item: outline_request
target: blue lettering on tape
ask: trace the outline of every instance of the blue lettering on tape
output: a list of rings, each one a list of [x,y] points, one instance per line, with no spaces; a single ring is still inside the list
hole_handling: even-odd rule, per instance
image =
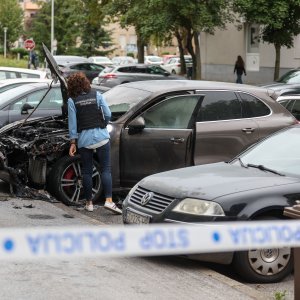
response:
[[[160,229],[156,229],[152,231],[147,231],[145,235],[141,238],[139,242],[140,246],[143,250],[151,250],[155,249],[159,250],[164,249],[185,249],[189,246],[190,242],[189,240],[188,231],[185,229],[164,230]]]
[[[214,232],[212,236],[214,242],[220,242],[221,238],[220,233],[218,232]]]
[[[229,234],[234,244],[249,244],[253,243],[258,244],[265,244],[273,242],[283,242],[287,243],[295,241],[295,242],[300,241],[300,228],[292,228],[287,225],[279,226],[271,225],[273,226],[266,226],[246,227],[234,229],[229,229]]]
[[[98,232],[93,231],[89,232],[74,233],[72,232],[55,233],[37,234],[38,235],[28,234],[26,238],[28,246],[31,253],[36,255],[59,254],[77,254],[89,252],[99,252],[122,251],[126,248],[125,237],[125,233],[121,232],[117,234],[113,234],[106,230],[102,230]]]
[[[8,239],[4,241],[3,246],[5,251],[9,252],[13,251],[14,247],[14,243],[13,240],[9,239]]]

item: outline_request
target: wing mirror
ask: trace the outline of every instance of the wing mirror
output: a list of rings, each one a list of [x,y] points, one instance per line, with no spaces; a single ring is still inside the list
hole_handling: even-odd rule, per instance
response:
[[[141,132],[145,127],[145,122],[144,118],[140,116],[133,120],[128,124],[129,131],[128,132],[129,135],[135,134]]]
[[[25,103],[21,108],[21,114],[28,114],[28,110],[33,109],[35,108],[31,105],[27,103]]]

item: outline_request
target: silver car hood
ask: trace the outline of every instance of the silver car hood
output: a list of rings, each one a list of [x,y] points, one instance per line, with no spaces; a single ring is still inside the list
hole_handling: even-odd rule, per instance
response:
[[[191,197],[200,198],[206,200],[213,200],[222,196],[256,189],[260,189],[300,182],[300,178],[280,176],[272,173],[263,171],[253,168],[245,168],[240,166],[236,166],[225,163],[210,164],[179,169],[155,174],[147,177],[140,181],[139,186],[152,191],[177,198]]]

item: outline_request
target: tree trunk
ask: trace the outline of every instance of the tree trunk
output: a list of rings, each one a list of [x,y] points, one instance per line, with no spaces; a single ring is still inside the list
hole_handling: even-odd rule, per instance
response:
[[[279,78],[280,64],[280,59],[281,45],[279,44],[274,44],[275,48],[275,54],[276,52],[275,58],[275,62],[274,77],[274,81],[275,81]]]
[[[176,29],[175,34],[175,35],[177,39],[180,56],[181,68],[180,74],[182,75],[187,73],[186,66],[184,58],[184,53],[183,38],[178,29],[177,31]]]
[[[201,59],[200,44],[199,37],[200,33],[196,31],[193,35],[195,47],[196,63],[197,68],[193,69],[196,70],[192,73],[194,73],[193,79],[195,79],[200,80],[202,76],[201,75]]]
[[[191,28],[187,33],[187,43],[186,47],[188,50],[188,51],[192,57],[193,65],[193,69],[191,79],[199,79],[196,77],[197,71],[197,58],[194,50],[192,41],[193,37],[193,34]]]
[[[144,63],[144,48],[145,44],[143,39],[138,32],[139,31],[135,31],[137,32],[137,55],[138,63]]]

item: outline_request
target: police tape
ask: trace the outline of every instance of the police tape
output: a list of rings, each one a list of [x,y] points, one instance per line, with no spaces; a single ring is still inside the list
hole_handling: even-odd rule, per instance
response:
[[[23,228],[6,228],[0,230],[0,260],[50,258],[63,258],[97,256],[144,256],[203,253],[231,251],[265,248],[300,247],[300,220],[286,220],[284,221],[264,221],[212,223],[206,225],[200,224],[188,225],[174,224],[114,226],[65,227]]]

